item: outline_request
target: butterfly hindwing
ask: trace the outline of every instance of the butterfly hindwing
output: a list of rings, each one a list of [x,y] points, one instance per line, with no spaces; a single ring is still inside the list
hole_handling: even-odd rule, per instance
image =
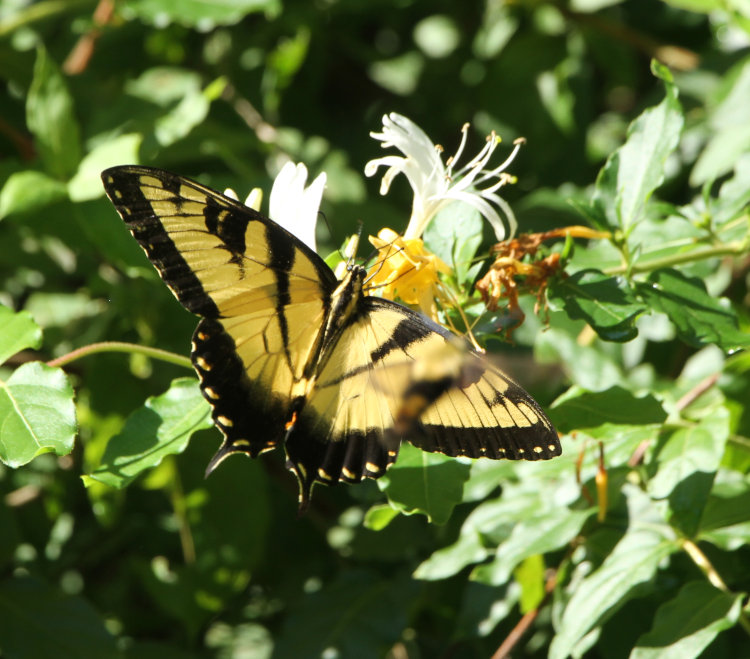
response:
[[[295,427],[286,442],[287,455],[298,476],[305,501],[313,482],[351,482],[378,477],[395,461],[402,436],[423,450],[457,456],[537,460],[551,458],[561,453],[557,432],[537,404],[523,389],[453,335],[405,307],[379,298],[361,297],[358,308],[317,375],[315,385]]]

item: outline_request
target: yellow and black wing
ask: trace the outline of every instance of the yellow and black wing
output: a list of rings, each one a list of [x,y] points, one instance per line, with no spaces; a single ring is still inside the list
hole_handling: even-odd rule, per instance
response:
[[[193,336],[192,360],[200,378],[202,392],[213,408],[213,419],[226,438],[208,470],[232,452],[243,451],[254,457],[275,447],[282,439],[319,350],[320,331],[328,314],[331,294],[338,284],[332,272],[315,253],[280,226],[242,204],[188,179],[158,169],[127,165],[102,172],[106,193],[167,285],[188,310],[202,317]]]
[[[357,310],[328,354],[324,353],[314,387],[285,445],[288,457],[300,481],[301,503],[305,506],[313,483],[357,482],[364,478],[378,478],[396,459],[402,437],[423,450],[457,456],[520,460],[549,459],[561,454],[560,439],[548,418],[529,394],[483,356],[476,354],[461,340],[419,314],[393,302],[374,297],[360,297]]]
[[[341,282],[314,252],[277,224],[243,205],[188,179],[151,168],[129,166],[107,169],[102,175],[106,192],[166,283],[186,308],[201,317],[193,338],[192,360],[200,379],[202,392],[213,408],[213,419],[225,439],[209,466],[208,472],[230,453],[243,452],[253,457],[284,442],[289,467],[299,479],[301,508],[307,505],[313,483],[355,482],[380,476],[395,461],[402,437],[423,449],[458,456],[537,460],[553,458],[561,452],[557,434],[542,410],[524,390],[448,332],[402,305],[362,294],[366,270],[354,265]]]

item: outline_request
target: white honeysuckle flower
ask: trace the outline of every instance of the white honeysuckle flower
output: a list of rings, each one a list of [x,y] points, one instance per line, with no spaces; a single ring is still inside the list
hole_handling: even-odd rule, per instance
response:
[[[499,188],[515,179],[505,171],[514,159],[524,140],[520,139],[514,142],[514,149],[504,162],[490,170],[485,169],[501,139],[493,132],[488,136],[486,144],[474,158],[458,169],[457,165],[466,144],[469,124],[463,125],[461,142],[455,154],[444,163],[442,159],[442,147],[433,143],[419,126],[400,114],[391,113],[384,116],[382,133],[371,133],[372,137],[382,142],[382,148],[397,147],[405,156],[392,155],[370,160],[365,167],[365,174],[372,177],[380,166],[388,167],[381,181],[380,194],[386,194],[395,176],[401,172],[406,176],[414,192],[412,211],[408,226],[403,235],[405,239],[420,237],[430,220],[443,208],[455,200],[473,206],[491,224],[499,242],[514,234],[517,227],[516,219],[508,203],[496,193]],[[497,208],[506,217],[504,222]]]
[[[315,232],[319,209],[326,180],[326,174],[322,173],[305,189],[308,172],[304,164],[288,162],[284,165],[274,181],[269,200],[269,217],[303,242],[315,252],[316,246]],[[263,194],[261,188],[253,188],[243,204],[257,211],[260,211]],[[227,188],[224,192],[225,196],[238,201],[239,197],[233,189]]]
[[[316,246],[315,231],[318,213],[326,180],[326,173],[320,173],[310,185],[306,187],[308,171],[304,164],[296,164],[289,162],[281,170],[274,181],[269,200],[269,215],[272,220],[283,227],[303,242],[315,252]]]

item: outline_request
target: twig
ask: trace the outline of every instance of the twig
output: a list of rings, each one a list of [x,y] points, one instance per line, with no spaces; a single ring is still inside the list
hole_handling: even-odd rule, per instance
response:
[[[547,602],[557,583],[557,571],[554,571],[548,578],[545,584],[545,594],[542,600],[537,607],[531,611],[527,612],[516,625],[492,656],[492,659],[504,659],[510,656],[511,652],[528,630],[538,615],[540,610]]]

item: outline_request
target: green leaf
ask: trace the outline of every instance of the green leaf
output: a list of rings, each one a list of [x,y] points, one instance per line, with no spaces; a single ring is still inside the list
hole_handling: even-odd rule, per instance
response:
[[[526,558],[518,567],[514,572],[515,581],[521,586],[520,608],[522,613],[526,614],[539,606],[544,599],[545,591],[545,576],[544,578],[545,567],[543,557],[539,554],[535,554]]]
[[[651,630],[639,638],[636,646],[630,654],[630,659],[688,659],[699,656],[720,632],[733,626],[739,618],[742,604],[743,594],[732,595],[721,591],[704,581],[694,581],[684,585],[674,598],[661,605],[657,611]]]
[[[570,318],[586,320],[603,340],[623,342],[633,339],[638,334],[635,324],[636,317],[647,308],[636,300],[626,279],[622,277],[612,277],[596,270],[584,270],[565,278],[556,278],[551,281],[548,294],[550,301],[560,300]]]
[[[660,104],[645,111],[631,123],[625,144],[612,154],[598,176],[593,201],[598,216],[607,216],[610,228],[628,229],[643,217],[645,207],[653,191],[664,181],[666,161],[677,145],[684,121],[681,107],[678,100],[678,92],[668,68],[652,60],[652,72],[665,83],[665,98]]]
[[[389,505],[385,504],[378,504],[370,508],[367,512],[363,521],[364,527],[374,531],[379,531],[387,527],[398,515],[398,511]]]
[[[121,433],[111,439],[106,449],[100,466],[83,480],[86,484],[92,479],[117,488],[125,487],[144,471],[159,465],[165,456],[183,452],[193,432],[211,427],[210,408],[202,396],[194,378],[182,378],[173,381],[169,389],[159,396],[149,398],[143,406],[130,415]]]
[[[707,133],[708,139],[690,174],[690,185],[697,187],[706,182],[712,181],[730,172],[739,158],[747,153],[750,143],[750,127],[746,120],[746,109],[750,103],[750,63],[744,57],[721,78],[717,90],[711,95],[709,108],[710,114],[709,122],[711,130]]]
[[[697,539],[710,542],[720,548],[729,551],[734,551],[745,545],[750,544],[750,520],[748,520],[748,510],[750,510],[750,482],[744,477],[739,482],[721,483],[716,484],[704,509],[701,521],[701,531]]]
[[[122,135],[99,144],[90,151],[81,161],[77,171],[68,184],[68,193],[72,201],[85,201],[98,198],[104,195],[101,178],[101,172],[106,168],[117,165],[139,163],[139,151],[143,138],[141,134],[132,133]]]
[[[73,100],[69,92],[65,81],[56,65],[43,48],[38,48],[33,78],[29,91],[26,108],[27,124],[35,139],[35,145],[39,152],[47,171],[53,176],[60,179],[67,179],[76,169],[81,157],[79,127],[74,112]]]
[[[0,583],[0,635],[4,657],[99,657],[103,659],[119,657],[114,638],[107,631],[103,621],[87,601],[79,597],[65,595],[58,590],[29,576],[8,577]]]
[[[128,94],[146,102],[159,105],[163,110],[154,120],[153,131],[144,141],[144,151],[157,150],[176,143],[183,139],[197,126],[203,123],[208,113],[211,101],[215,99],[219,87],[219,95],[224,83],[215,81],[203,91],[201,76],[194,72],[176,67],[154,67],[144,72],[138,79],[131,82],[127,87]]]
[[[67,455],[72,450],[76,431],[75,407],[73,400],[74,392],[66,375],[61,369],[51,368],[39,362],[25,363],[12,373],[7,382],[0,382],[0,461],[14,468],[27,463],[40,454],[53,451],[58,455]]]
[[[0,219],[15,214],[34,212],[62,199],[67,198],[67,190],[65,184],[48,176],[44,173],[32,170],[26,170],[12,174],[0,191]]]
[[[281,7],[279,0],[219,0],[209,3],[199,0],[122,0],[122,10],[126,15],[135,16],[144,21],[164,27],[165,23],[176,23],[189,27],[197,27],[204,31],[217,25],[233,25],[251,13],[264,12],[269,18],[279,14]]]
[[[639,592],[638,587],[653,582],[654,575],[664,559],[680,547],[670,528],[665,525],[649,500],[632,485],[622,488],[628,498],[630,525],[623,537],[605,559],[601,566],[577,584],[563,611],[557,627],[557,634],[552,641],[549,653],[550,659],[564,659],[572,653],[579,642],[592,630]]]
[[[661,269],[650,273],[646,282],[637,283],[637,290],[644,300],[655,309],[668,315],[675,325],[680,338],[691,346],[698,347],[709,344],[715,344],[725,350],[730,350],[750,346],[750,335],[741,331],[738,327],[737,318],[730,309],[708,293],[703,282],[696,278],[691,278],[673,269]]]
[[[418,579],[431,580],[438,580],[447,578],[456,574],[468,565],[483,561],[489,554],[489,549],[485,547],[479,534],[472,529],[463,530],[457,542],[436,551],[416,569],[413,576]]]
[[[729,436],[729,414],[725,407],[716,405],[698,424],[688,428],[680,428],[670,436],[657,455],[658,470],[649,482],[648,491],[654,499],[669,498],[671,514],[670,523],[688,537],[693,537],[697,531]]]
[[[25,311],[15,312],[0,304],[0,366],[9,358],[22,350],[29,348],[37,349],[41,346],[42,338],[42,332],[29,313]]]
[[[474,257],[482,241],[482,220],[478,212],[472,207],[467,204],[454,202],[439,212],[427,226],[423,235],[424,240],[429,249],[454,270],[456,281],[461,284],[465,283],[471,270]]]
[[[473,571],[471,579],[495,586],[505,584],[514,570],[521,562],[534,555],[555,551],[565,546],[579,534],[584,524],[593,514],[594,510],[562,510],[556,509],[522,520],[514,526],[509,538],[498,546],[494,560],[488,564],[480,566]]]
[[[604,435],[614,426],[659,425],[667,418],[667,414],[656,398],[651,395],[637,397],[622,387],[616,386],[601,392],[589,392],[574,386],[557,399],[549,412],[555,427],[563,433],[575,430],[590,432],[595,429],[600,429]]]
[[[425,514],[434,524],[443,524],[447,522],[455,506],[461,501],[463,484],[468,479],[470,466],[459,461],[439,454],[424,452],[404,442],[401,447],[397,462],[378,482],[387,495],[391,504],[401,512],[408,515],[419,513]]]

